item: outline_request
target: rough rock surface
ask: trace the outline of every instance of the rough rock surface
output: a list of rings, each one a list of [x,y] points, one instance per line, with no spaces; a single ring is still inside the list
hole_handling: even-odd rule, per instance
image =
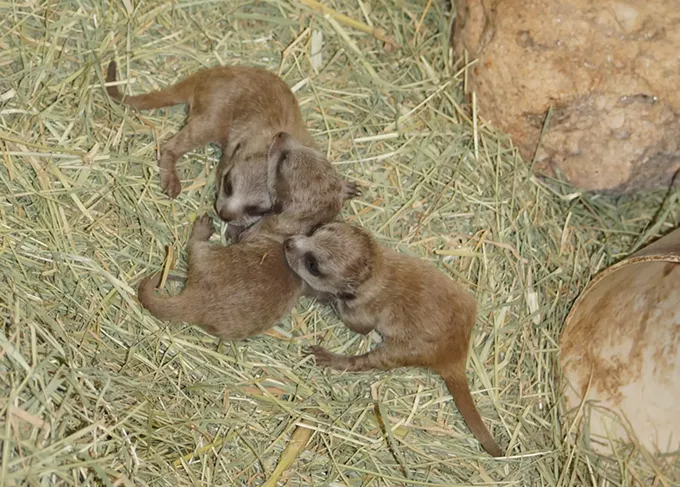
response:
[[[511,136],[527,161],[533,159],[549,106],[553,112],[537,154],[536,170],[541,174],[561,177],[578,187],[589,190],[621,192],[667,185],[680,167],[680,0],[613,1],[607,0],[457,0],[453,37],[454,50],[459,59],[468,51],[468,59],[478,59],[470,72],[470,88],[476,92],[480,116]]]

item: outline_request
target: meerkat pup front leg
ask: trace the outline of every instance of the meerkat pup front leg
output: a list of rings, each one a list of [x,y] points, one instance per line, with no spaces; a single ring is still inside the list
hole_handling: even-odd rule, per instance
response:
[[[356,372],[374,370],[389,370],[389,369],[412,365],[413,361],[407,349],[403,347],[397,347],[392,344],[383,343],[378,345],[372,350],[364,354],[353,356],[344,355],[331,352],[324,348],[319,346],[313,346],[309,347],[309,352],[314,355],[317,365],[332,368],[336,370]]]

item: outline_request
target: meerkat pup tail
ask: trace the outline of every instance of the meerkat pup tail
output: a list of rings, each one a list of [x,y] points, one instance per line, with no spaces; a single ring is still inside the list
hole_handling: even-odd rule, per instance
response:
[[[156,289],[161,280],[161,272],[143,279],[138,288],[137,296],[142,305],[156,317],[161,320],[177,323],[189,320],[193,315],[187,314],[187,312],[192,306],[188,306],[186,293],[175,296],[162,296],[157,293]]]
[[[462,367],[458,367],[454,369],[436,371],[442,376],[449,391],[452,396],[457,407],[470,430],[480,443],[486,452],[495,457],[502,457],[503,453],[485,425],[475,405]]]
[[[195,85],[195,81],[191,75],[178,83],[160,90],[145,94],[130,96],[124,96],[118,86],[107,86],[106,90],[109,96],[118,102],[123,104],[132,106],[139,110],[144,110],[164,107],[176,105],[188,102]],[[111,61],[108,67],[107,72],[106,81],[109,83],[117,81],[117,67],[115,61]]]

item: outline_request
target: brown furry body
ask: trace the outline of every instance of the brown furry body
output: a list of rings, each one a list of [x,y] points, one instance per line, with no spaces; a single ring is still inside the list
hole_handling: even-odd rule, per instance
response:
[[[286,131],[303,144],[313,148],[314,141],[306,129],[297,100],[285,82],[275,74],[259,68],[240,66],[225,66],[198,71],[172,86],[146,94],[125,97],[117,86],[108,86],[107,91],[110,97],[119,102],[143,110],[164,107],[186,103],[190,107],[186,125],[162,145],[159,164],[162,189],[173,199],[181,192],[181,185],[176,172],[176,161],[188,151],[212,143],[218,144],[222,152],[218,173],[223,172],[222,168],[233,163],[235,156],[244,159],[257,154],[265,155],[272,137],[280,131]],[[116,63],[112,61],[108,67],[106,82],[116,82]]]
[[[208,241],[213,231],[211,220],[206,215],[196,221],[188,245],[188,277],[181,293],[177,296],[163,297],[154,292],[160,280],[157,275],[144,278],[138,289],[138,299],[157,318],[174,322],[186,322],[200,326],[209,333],[227,340],[241,340],[270,328],[292,309],[302,292],[304,284],[290,268],[285,260],[282,243],[286,237],[298,232],[307,232],[312,226],[333,219],[340,210],[348,189],[321,153],[297,143],[288,133],[276,134],[269,146],[267,166],[271,170],[265,171],[264,183],[272,192],[272,201],[276,201],[277,215],[266,215],[262,220],[239,236],[238,243],[227,247]],[[319,199],[298,199],[310,183],[324,190]]]
[[[200,326],[207,332],[224,340],[242,340],[271,328],[295,305],[302,291],[302,282],[288,267],[282,249],[282,237],[260,233],[252,234],[240,244],[228,246],[207,242],[214,230],[210,218],[205,215],[195,221],[188,245],[188,276],[181,294],[174,296],[164,297],[156,293],[155,289],[159,282],[159,275],[144,278],[138,289],[138,299],[156,318],[176,323],[184,322]]]
[[[476,302],[470,294],[429,263],[379,246],[367,231],[342,223],[331,223],[317,229],[309,236],[295,236],[284,241],[286,258],[290,266],[311,288],[327,297],[342,320],[351,329],[364,335],[374,329],[383,336],[384,341],[373,350],[363,355],[349,356],[332,353],[320,347],[310,347],[318,364],[340,370],[363,371],[374,369],[390,369],[405,366],[428,367],[441,375],[471,431],[490,455],[501,456],[502,452],[485,426],[473,402],[466,379],[465,368],[471,332],[476,320]]]

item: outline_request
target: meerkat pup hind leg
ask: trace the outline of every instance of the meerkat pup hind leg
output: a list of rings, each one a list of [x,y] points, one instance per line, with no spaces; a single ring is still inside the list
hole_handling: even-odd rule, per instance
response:
[[[189,240],[192,241],[208,241],[214,232],[214,227],[211,218],[206,214],[204,214],[195,220]]]
[[[213,222],[208,215],[205,214],[195,219],[187,245],[188,261],[188,272],[189,278],[195,279],[197,275],[202,275],[205,271],[209,272],[212,265],[210,260],[206,261],[206,257],[210,252],[214,244],[210,243],[209,239],[214,232]]]

